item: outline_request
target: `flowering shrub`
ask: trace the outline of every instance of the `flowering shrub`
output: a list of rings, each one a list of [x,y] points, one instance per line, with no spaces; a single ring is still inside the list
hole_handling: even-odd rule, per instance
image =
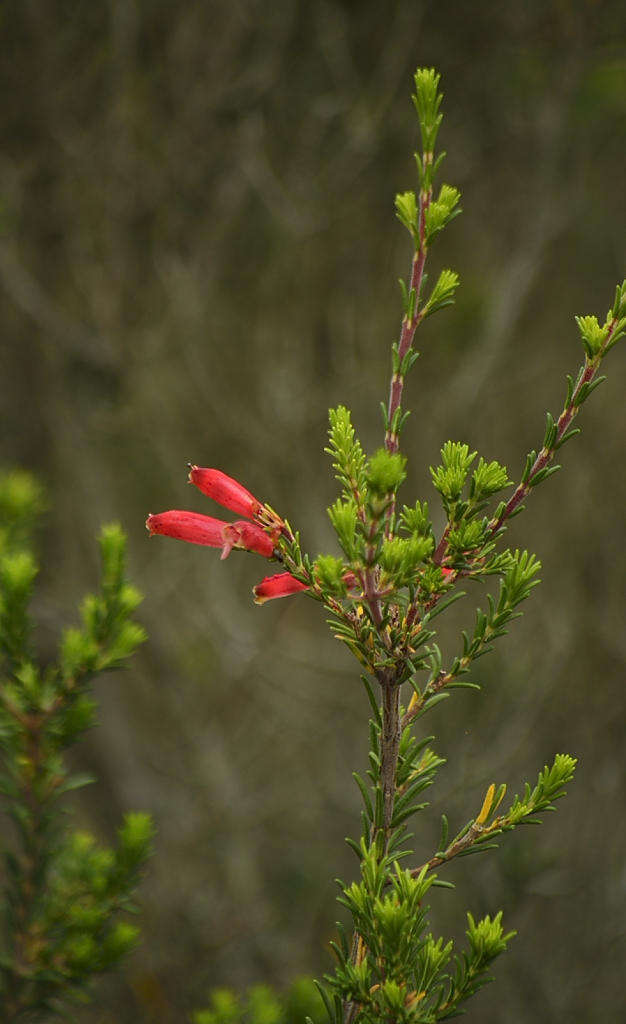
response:
[[[460,280],[455,272],[444,268],[429,289],[425,269],[432,245],[444,227],[460,212],[458,189],[445,183],[434,187],[444,155],[435,152],[442,117],[438,75],[431,68],[416,71],[414,100],[423,145],[416,157],[419,188],[396,196],[396,214],[410,236],[413,252],[408,282],[402,282],[403,315],[398,339],[392,348],[392,369],[387,402],[383,406],[384,444],[368,458],[359,441],[346,407],[330,410],[329,452],[341,493],[328,511],[341,553],[310,557],[303,551],[298,532],[241,484],[216,469],[191,467],[190,479],[202,492],[243,519],[231,523],[178,510],[148,517],[148,531],[221,549],[224,558],[236,547],[280,563],[281,571],[262,580],[253,590],[257,603],[298,593],[324,606],[335,636],[351,650],[364,670],[361,677],[371,710],[369,768],[355,777],[363,800],[361,835],[348,841],[359,860],[360,880],[341,885],[339,901],[353,919],[351,936],[340,925],[338,939],[332,945],[337,965],[320,986],[330,1024],[428,1024],[453,1017],[488,980],[492,961],[504,951],[515,933],[504,929],[501,912],[477,920],[468,912],[466,949],[456,954],[452,941],[431,934],[425,902],[429,889],[452,885],[440,871],[454,859],[495,848],[494,839],[552,809],[574,775],[575,759],[562,752],[540,771],[534,787],[527,783],[507,806],[505,784],[489,783],[480,809],[451,834],[444,814],[439,838],[428,861],[402,866],[412,854],[408,824],[425,806],[421,794],[432,785],[443,760],[416,729],[431,709],[460,687],[481,688],[468,676],[478,658],[490,651],[539,581],[540,563],[532,553],[502,546],[509,521],[521,511],[532,490],[558,471],[555,454],[580,431],[572,424],[584,402],[604,378],[597,374],[603,359],[626,329],[626,282],[617,288],[614,301],[602,325],[594,316],[576,317],[585,359],[575,377],[568,377],[564,406],[556,418],[548,413],[542,447],[529,453],[517,484],[499,462],[480,455],[460,440],[444,443],[440,463],[429,471],[445,515],[445,528],[435,531],[426,499],[402,505],[399,497],[407,462],[399,447],[408,414],[402,405],[405,380],[418,355],[414,345],[417,330],[427,318],[452,303]],[[435,619],[465,594],[461,587],[492,578],[499,580],[499,592],[477,611],[472,628],[463,632],[458,651],[449,658],[438,645]]]

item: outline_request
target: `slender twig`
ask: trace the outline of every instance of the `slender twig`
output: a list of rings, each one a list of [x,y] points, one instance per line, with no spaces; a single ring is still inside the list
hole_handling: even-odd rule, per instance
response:
[[[474,845],[476,841],[487,833],[496,833],[500,831],[499,825],[500,819],[496,819],[486,828],[476,821],[474,821],[464,836],[449,845],[446,849],[410,872],[413,877],[418,877],[425,867],[429,871],[448,862]]]
[[[603,349],[593,360],[587,359],[582,372],[574,389],[570,400],[562,411],[558,421],[555,441],[549,448],[543,447],[536,458],[525,482],[520,483],[499,516],[491,521],[488,528],[490,536],[496,534],[505,522],[517,509],[532,487],[535,478],[551,461],[562,439],[580,408],[576,401],[582,388],[593,380],[600,364],[603,353]],[[615,318],[611,323],[606,340],[609,341],[617,323]]]
[[[393,429],[393,420],[401,404],[404,384],[404,375],[401,369],[402,362],[412,347],[416,331],[423,317],[423,312],[417,311],[428,249],[426,245],[425,230],[425,217],[432,198],[432,188],[420,195],[419,236],[419,248],[413,259],[409,290],[415,292],[415,311],[411,319],[405,316],[402,323],[400,339],[398,345],[398,359],[399,369],[392,374],[389,393],[387,418],[388,422],[385,438],[385,446],[390,453],[397,453],[399,446],[399,437]]]
[[[378,578],[375,566],[376,550],[376,545],[375,541],[380,521],[377,516],[373,516],[370,523],[365,550],[365,558],[366,566],[361,575],[364,596],[369,608],[374,623],[381,639],[386,643],[386,637],[381,631],[383,618],[378,591]]]
[[[460,657],[453,670],[446,672],[442,670],[427,684],[420,698],[414,698],[415,702],[407,710],[402,718],[401,725],[402,729],[406,728],[420,713],[426,700],[440,692],[451,682],[464,672],[468,665],[479,656],[489,644],[493,636],[493,631],[487,629],[476,653]]]
[[[439,543],[432,556],[433,563],[437,565],[441,565],[447,551],[448,537],[452,527],[452,523],[448,523],[445,528]]]
[[[580,410],[578,399],[582,389],[593,381],[619,322],[616,316],[610,322],[602,348],[591,359],[587,357],[580,371],[576,384],[557,421],[555,437],[551,445],[542,447],[535,459],[525,479],[520,482],[513,494],[500,513],[489,522],[485,540],[495,537],[500,531],[506,522],[518,509],[532,488],[539,473],[549,465],[573,420]],[[450,530],[448,523],[433,557],[437,564],[441,564],[447,553],[447,538]]]

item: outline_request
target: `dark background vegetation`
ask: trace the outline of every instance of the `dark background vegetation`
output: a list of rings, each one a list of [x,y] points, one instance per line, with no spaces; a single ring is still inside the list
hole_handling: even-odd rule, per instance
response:
[[[77,760],[100,777],[78,806],[82,820],[106,839],[127,808],[150,809],[158,820],[158,851],[143,889],[145,940],[123,977],[106,981],[80,1022],[179,1024],[215,984],[275,983],[326,970],[335,914],[333,876],[354,874],[355,862],[342,837],[356,833],[359,798],[349,772],[365,765],[367,706],[350,656],[328,634],[318,607],[300,598],[255,608],[249,589],[267,570],[259,558],[237,554],[223,564],[214,552],[145,537],[144,515],[174,506],[216,511],[185,484],[187,461],[223,467],[291,519],[311,553],[328,549],[330,533],[324,510],[336,493],[323,448],[328,405],[345,402],[370,449],[382,439],[377,403],[385,396],[391,342],[399,324],[398,276],[408,273],[409,242],[393,215],[394,192],[413,187],[416,126],[409,98],[415,66],[434,65],[444,73],[444,179],[461,187],[465,211],[438,241],[431,263],[460,271],[459,302],[420,331],[422,355],[408,384],[410,476],[403,496],[433,499],[427,469],[446,438],[462,439],[519,474],[526,452],[541,442],[545,410],[560,411],[566,374],[581,361],[573,313],[604,313],[625,270],[626,12],[623,3],[582,0],[500,3],[255,0],[178,3],[165,0],[5,0],[1,15],[0,462],[32,469],[46,484],[51,505],[40,543],[45,562],[36,610],[44,654],[97,574],[95,534],[101,522],[117,517],[128,532],[133,578],[147,595],[141,616],[151,638],[130,671],[99,683],[100,723],[77,752]],[[578,780],[545,827],[506,837],[499,853],[458,864],[456,894],[434,893],[433,926],[462,936],[464,908],[480,914],[501,909],[519,937],[466,1018],[488,1024],[617,1021],[624,987],[623,697],[626,638],[623,624],[625,352],[617,348],[608,361],[609,380],[583,410],[583,435],[563,451],[565,470],[537,492],[509,532],[509,544],[531,547],[543,561],[543,583],[500,650],[480,663],[482,694],[461,693],[432,713],[428,723],[447,762],[415,840],[420,857],[434,851],[442,809],[457,827],[476,812],[489,781],[507,781],[513,791],[561,750],[580,757]]]

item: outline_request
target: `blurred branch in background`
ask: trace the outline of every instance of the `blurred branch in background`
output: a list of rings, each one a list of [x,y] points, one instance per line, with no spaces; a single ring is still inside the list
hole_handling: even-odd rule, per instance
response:
[[[433,463],[444,436],[458,436],[514,469],[537,438],[546,408],[555,408],[578,340],[568,312],[599,308],[624,266],[626,99],[626,14],[620,2],[485,4],[478,10],[455,3],[240,2],[187,5],[120,0],[76,6],[6,1],[2,6],[2,146],[0,152],[1,240],[0,462],[25,465],[43,477],[52,496],[41,589],[36,604],[43,657],[51,657],[57,628],[93,575],[92,535],[103,518],[119,517],[128,533],[133,576],[151,597],[143,616],[152,640],[137,660],[140,682],[131,690],[112,679],[100,696],[102,725],[80,749],[76,767],[99,775],[98,799],[81,806],[88,827],[105,830],[127,806],[149,806],[158,818],[159,846],[147,892],[150,942],[136,956],[125,984],[114,983],[89,1021],[176,1021],[217,983],[241,988],[262,980],[285,986],[298,974],[321,972],[335,913],[328,866],[346,876],[353,868],[349,850],[339,866],[335,858],[358,802],[343,780],[363,757],[359,724],[362,706],[342,652],[295,607],[255,609],[247,597],[256,572],[244,557],[227,570],[190,552],[148,551],[142,522],[176,493],[185,508],[191,495],[180,487],[186,461],[223,466],[301,524],[310,550],[325,544],[329,533],[310,512],[331,500],[322,451],[327,406],[349,403],[358,423],[376,395],[396,322],[396,280],[406,264],[405,239],[391,217],[394,195],[414,172],[406,153],[406,83],[417,63],[438,65],[444,75],[448,121],[441,141],[451,154],[446,172],[463,189],[465,213],[450,229],[445,260],[462,272],[463,288],[446,323],[433,322],[408,398],[421,415],[404,433],[410,459]],[[473,902],[499,902],[521,935],[507,985],[510,1021],[615,1018],[620,996],[620,824],[605,821],[621,790],[623,631],[616,607],[623,580],[623,419],[618,390],[624,355],[616,350],[610,399],[589,408],[574,473],[561,475],[528,512],[527,529],[554,539],[539,551],[547,582],[503,656],[517,675],[503,683],[498,655],[487,668],[493,701],[463,701],[435,727],[443,746],[462,728],[458,768],[479,790],[486,735],[491,768],[512,783],[564,746],[580,757],[580,785],[561,812],[559,836],[544,835],[529,882],[530,841],[508,845],[498,864],[485,865]],[[482,1019],[506,1024],[495,990],[482,997]],[[544,942],[567,985],[554,985],[539,950]],[[567,932],[581,935],[575,964],[558,939]],[[571,861],[554,868],[552,842],[572,848]],[[602,477],[614,485],[600,506],[594,499]],[[525,652],[529,635],[543,654],[539,666]],[[560,515],[561,535],[540,527]],[[301,795],[298,808],[287,810],[294,785]],[[441,402],[444,377],[454,397]]]
[[[154,826],[146,813],[128,813],[118,831],[115,849],[99,846],[90,831],[67,828],[67,794],[95,781],[90,775],[68,771],[66,752],[94,723],[96,707],[91,695],[90,680],[108,670],[121,668],[146,635],[131,617],[142,597],[125,579],[125,536],[116,523],[102,529],[100,540],[102,575],[100,593],[88,595],[81,604],[81,626],[64,630],[55,663],[39,664],[33,643],[34,623],[28,611],[38,566],[34,556],[32,534],[43,507],[43,493],[31,476],[20,471],[0,475],[0,809],[12,828],[3,830],[1,922],[0,995],[4,1021],[11,1022],[65,1017],[69,1003],[84,1002],[93,976],[116,965],[137,943],[140,930],[125,917],[135,910],[134,893],[151,847]]]

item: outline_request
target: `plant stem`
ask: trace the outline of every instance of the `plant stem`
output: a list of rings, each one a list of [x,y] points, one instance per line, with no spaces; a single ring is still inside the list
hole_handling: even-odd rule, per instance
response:
[[[414,316],[409,320],[406,315],[402,323],[400,339],[398,345],[398,370],[392,374],[389,393],[387,417],[388,425],[385,437],[385,446],[390,453],[397,453],[399,446],[399,438],[394,429],[394,418],[401,404],[404,382],[404,374],[401,369],[402,363],[412,346],[416,330],[423,316],[418,310],[419,299],[427,254],[425,235],[425,216],[432,197],[432,188],[420,196],[419,235],[419,247],[413,258],[409,292],[414,291],[416,296]]]
[[[390,383],[387,414],[387,428],[385,436],[385,447],[390,454],[396,454],[399,448],[399,438],[394,426],[394,421],[401,406],[404,383],[403,361],[411,349],[417,328],[422,319],[418,306],[427,253],[425,237],[425,215],[432,197],[432,188],[420,194],[419,237],[419,247],[413,258],[410,281],[409,294],[414,291],[416,296],[413,316],[409,319],[405,314],[402,324],[397,356],[398,369],[393,372]],[[400,687],[396,681],[396,672],[392,670],[378,679],[382,692],[381,763],[380,774],[383,796],[383,815],[382,838],[379,848],[381,858],[386,855],[389,843],[395,801],[398,755],[401,732],[400,709]],[[363,591],[374,622],[379,632],[383,620],[378,596],[374,571],[368,565],[363,574]],[[358,1004],[347,1002],[344,1007],[344,1024],[352,1024],[359,1009]],[[362,940],[355,930],[352,943],[351,962],[356,964],[361,954]],[[394,516],[395,502],[391,502],[386,512],[387,532],[391,530]],[[372,828],[372,840],[375,833]]]
[[[487,832],[492,832],[499,831],[499,825],[500,819],[495,819],[487,829],[475,821],[463,837],[452,843],[440,854],[435,855],[428,861],[417,868],[412,869],[410,873],[414,877],[418,877],[420,873],[425,867],[430,871],[439,866],[446,863],[472,846],[480,836]]]
[[[580,409],[578,398],[584,386],[591,383],[595,377],[618,323],[618,318],[612,318],[603,346],[591,360],[588,356],[580,370],[577,382],[557,421],[555,438],[550,447],[542,447],[535,459],[526,479],[519,483],[515,491],[499,515],[491,520],[488,526],[487,538],[495,537],[509,518],[515,513],[532,488],[534,479],[552,460],[562,440]],[[451,528],[448,523],[434,554],[432,559],[438,564],[442,563],[447,553],[447,537]]]
[[[401,730],[400,715],[400,688],[394,680],[381,682],[382,692],[381,766],[380,774],[383,793],[383,830],[382,855],[386,854],[388,848],[392,822],[396,790],[396,777]]]
[[[381,764],[380,777],[383,794],[383,822],[382,829],[372,829],[371,836],[372,841],[378,835],[383,837],[378,850],[381,858],[387,853],[391,831],[396,791],[396,781],[399,745],[401,734],[400,709],[400,688],[395,681],[395,677],[379,679],[382,692]],[[352,941],[351,960],[353,965],[358,963],[364,949],[360,934],[355,930]],[[347,1002],[344,1007],[344,1024],[352,1024],[358,1011],[358,1004]]]
[[[363,574],[363,593],[371,612],[372,618],[379,631],[383,620],[380,602],[377,594],[375,572],[371,569],[367,569]]]
[[[491,521],[489,525],[489,532],[492,536],[497,533],[503,524],[517,509],[532,487],[534,478],[552,459],[563,437],[580,408],[576,401],[583,386],[592,381],[599,367],[602,355],[600,352],[593,360],[587,359],[570,400],[561,413],[557,422],[557,431],[555,441],[550,448],[543,447],[536,458],[525,482],[520,483],[499,516]],[[617,321],[614,320],[609,331],[607,341],[609,340]]]

